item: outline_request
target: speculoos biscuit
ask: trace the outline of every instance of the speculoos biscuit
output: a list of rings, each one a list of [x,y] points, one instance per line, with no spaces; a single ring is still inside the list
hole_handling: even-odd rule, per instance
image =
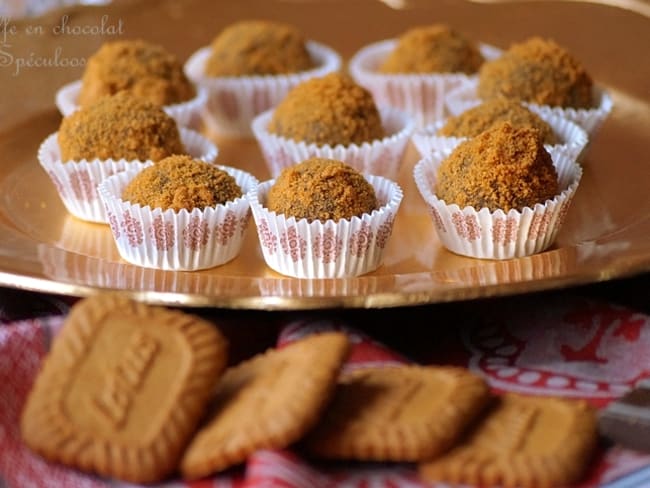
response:
[[[114,294],[98,294],[75,304],[44,362],[21,415],[20,427],[22,438],[27,446],[46,459],[84,471],[135,483],[157,482],[171,475],[177,468],[181,456],[203,414],[220,376],[227,364],[227,341],[213,323],[183,312],[144,304]]]
[[[366,461],[389,461],[412,462],[433,458],[448,449],[486,404],[490,397],[488,386],[482,378],[462,368],[405,365],[394,367],[364,368],[344,373],[339,381],[336,394],[323,418],[300,446],[309,454],[319,458]]]
[[[249,455],[260,449],[282,449],[301,439],[315,424],[334,393],[340,370],[349,353],[349,342],[347,336],[340,332],[325,332],[311,336],[279,349],[271,349],[228,369],[219,384],[212,412],[187,449],[181,463],[181,473],[185,479],[198,479],[244,462]]]
[[[440,458],[420,464],[419,471],[422,478],[429,481],[509,488],[535,488],[569,486],[581,478],[597,443],[597,424],[595,410],[584,400],[526,396],[508,392],[500,397],[477,425],[459,445]]]

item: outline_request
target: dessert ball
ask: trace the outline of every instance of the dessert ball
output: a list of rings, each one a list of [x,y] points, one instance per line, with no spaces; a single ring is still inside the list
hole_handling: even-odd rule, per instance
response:
[[[379,67],[378,71],[386,74],[407,73],[459,73],[472,74],[477,72],[484,60],[477,44],[458,31],[444,24],[436,24],[427,26],[416,27],[407,31],[400,36],[394,49]]]
[[[488,100],[456,116],[449,117],[443,126],[438,131],[439,135],[450,137],[473,137],[502,122],[508,122],[514,127],[533,127],[539,131],[545,144],[553,145],[559,142],[557,137],[550,125],[540,117],[518,101],[499,97]]]
[[[338,72],[334,72],[324,76],[307,80],[294,87],[276,108],[268,127],[270,133],[300,142],[334,146],[339,144],[343,145],[360,144],[383,138],[385,134],[379,112],[372,95],[367,89],[358,84],[349,75]]]
[[[82,78],[82,85],[78,101],[81,106],[88,105],[103,96],[125,91],[159,105],[170,105],[184,102],[196,97],[195,88],[185,75],[181,61],[162,46],[139,39],[113,41],[104,43],[97,52],[89,58]]]
[[[76,111],[62,119],[57,135],[62,161],[104,159],[148,160],[156,161],[173,154],[181,154],[185,151],[176,122],[160,106],[125,92],[120,92],[114,95],[102,97],[93,103]]]
[[[304,218],[310,221],[321,221],[347,219],[369,213],[379,207],[374,189],[361,173],[341,161],[321,158],[310,158],[294,166],[284,169],[270,189],[267,198],[266,207],[271,211],[300,219]]]
[[[448,204],[456,204],[460,207],[471,206],[477,209],[487,207],[491,212],[501,208],[505,213],[512,209],[521,210],[552,198],[559,192],[558,176],[550,155],[544,147],[539,131],[529,127],[516,128],[506,121],[460,144],[441,164],[438,171],[436,190],[437,196]]]
[[[500,96],[537,104],[569,108],[591,108],[593,104],[593,81],[583,65],[567,50],[552,40],[538,37],[532,37],[522,42],[514,44],[498,58],[483,64],[480,70],[477,92],[479,97],[485,100]]]
[[[171,209],[178,211],[185,209],[189,211],[195,208],[201,209],[226,203],[242,196],[242,190],[231,175],[214,165],[197,160],[185,155],[174,155],[163,159],[155,164],[144,169],[124,188],[122,195],[123,200],[153,208]]]
[[[244,20],[232,24],[223,29],[214,39],[211,44],[212,52],[206,63],[205,70],[206,75],[216,77],[231,76],[276,75],[304,71],[314,68],[314,63],[309,54],[306,47],[306,39],[299,29],[292,25],[283,23],[263,20]]]

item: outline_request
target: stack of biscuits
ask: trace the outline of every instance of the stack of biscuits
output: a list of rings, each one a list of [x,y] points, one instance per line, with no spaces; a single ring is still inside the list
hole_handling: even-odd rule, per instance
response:
[[[292,449],[309,459],[414,463],[424,481],[524,487],[563,486],[581,478],[597,443],[596,412],[584,401],[492,393],[484,379],[461,367],[405,365],[345,368],[352,345],[344,332],[321,332],[229,365],[229,342],[217,324],[185,312],[141,303],[116,294],[97,294],[76,303],[43,364],[23,410],[20,428],[25,445],[46,459],[79,470],[134,483],[151,483],[177,476],[187,480],[200,479],[241,464],[258,449]]]

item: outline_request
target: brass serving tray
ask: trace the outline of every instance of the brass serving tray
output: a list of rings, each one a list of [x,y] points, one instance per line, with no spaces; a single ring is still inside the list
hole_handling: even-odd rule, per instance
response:
[[[252,221],[241,253],[232,263],[201,272],[171,272],[135,267],[120,259],[107,226],[79,221],[67,213],[48,177],[39,165],[35,154],[44,137],[57,130],[61,118],[54,106],[54,91],[64,83],[80,77],[79,69],[31,69],[16,75],[0,67],[2,98],[0,117],[0,285],[83,297],[101,290],[119,290],[147,302],[195,307],[272,310],[393,307],[514,294],[607,280],[650,270],[650,162],[648,158],[650,135],[650,64],[646,47],[650,45],[650,19],[646,2],[625,2],[624,7],[580,2],[523,2],[479,4],[468,2],[390,2],[390,6],[373,0],[300,2],[214,2],[207,0],[157,3],[139,0],[99,8],[81,7],[18,24],[19,30],[38,21],[47,28],[57,25],[66,12],[78,25],[97,23],[103,14],[112,22],[121,20],[126,37],[144,37],[163,44],[184,58],[208,42],[220,27],[238,18],[262,17],[282,19],[300,26],[310,37],[335,47],[346,60],[365,43],[394,36],[413,25],[434,22],[448,22],[475,38],[500,47],[534,34],[553,37],[574,52],[586,65],[597,82],[610,91],[616,107],[594,139],[583,162],[585,174],[553,249],[531,257],[502,261],[476,260],[455,255],[443,249],[411,177],[418,152],[410,145],[398,180],[405,194],[381,268],[357,278],[321,280],[294,279],[277,274],[264,264]],[[226,139],[214,136],[220,150],[219,162],[244,168],[263,180],[270,176],[254,139]],[[70,55],[87,56],[106,38],[67,36],[53,37]],[[44,52],[52,47],[53,38],[23,35],[13,41],[23,52]]]

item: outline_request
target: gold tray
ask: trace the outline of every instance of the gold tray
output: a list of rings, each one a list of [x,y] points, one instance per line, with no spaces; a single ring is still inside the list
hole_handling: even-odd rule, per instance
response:
[[[615,105],[611,115],[597,134],[583,163],[584,177],[553,249],[531,257],[502,261],[482,261],[455,255],[443,249],[411,177],[418,154],[410,145],[398,180],[405,194],[382,266],[375,272],[356,278],[320,280],[293,279],[277,274],[264,264],[252,220],[240,256],[224,266],[199,272],[171,272],[135,267],[120,259],[107,226],[79,221],[66,212],[49,178],[37,162],[36,151],[43,139],[58,128],[60,117],[53,104],[55,89],[80,76],[79,70],[33,70],[16,76],[0,67],[0,86],[7,101],[0,109],[0,284],[16,288],[84,297],[100,290],[120,290],[136,298],[154,303],[186,306],[278,310],[329,308],[383,308],[522,293],[612,279],[650,270],[650,212],[648,150],[650,138],[650,66],[646,50],[650,43],[650,22],[647,3],[626,2],[638,11],[597,4],[565,2],[529,2],[477,4],[466,2],[389,2],[402,5],[399,10],[373,0],[300,2],[214,2],[207,0],[162,3],[161,8],[148,0],[137,0],[100,8],[80,7],[66,12],[77,24],[94,24],[104,14],[112,21],[121,20],[127,37],[151,31],[139,27],[156,25],[155,33],[146,37],[167,46],[184,58],[208,42],[220,27],[238,18],[263,17],[282,19],[300,26],[310,37],[335,47],[346,60],[363,44],[397,35],[410,26],[430,22],[447,22],[477,39],[501,47],[534,34],[553,37],[571,50],[586,64],[596,81],[611,92]],[[222,163],[244,168],[263,180],[270,176],[254,139],[216,139]],[[68,55],[86,56],[97,50],[103,39],[64,36],[56,38]],[[13,42],[26,52],[42,52],[53,40],[24,35]],[[38,20],[48,28],[60,22],[61,11]]]

